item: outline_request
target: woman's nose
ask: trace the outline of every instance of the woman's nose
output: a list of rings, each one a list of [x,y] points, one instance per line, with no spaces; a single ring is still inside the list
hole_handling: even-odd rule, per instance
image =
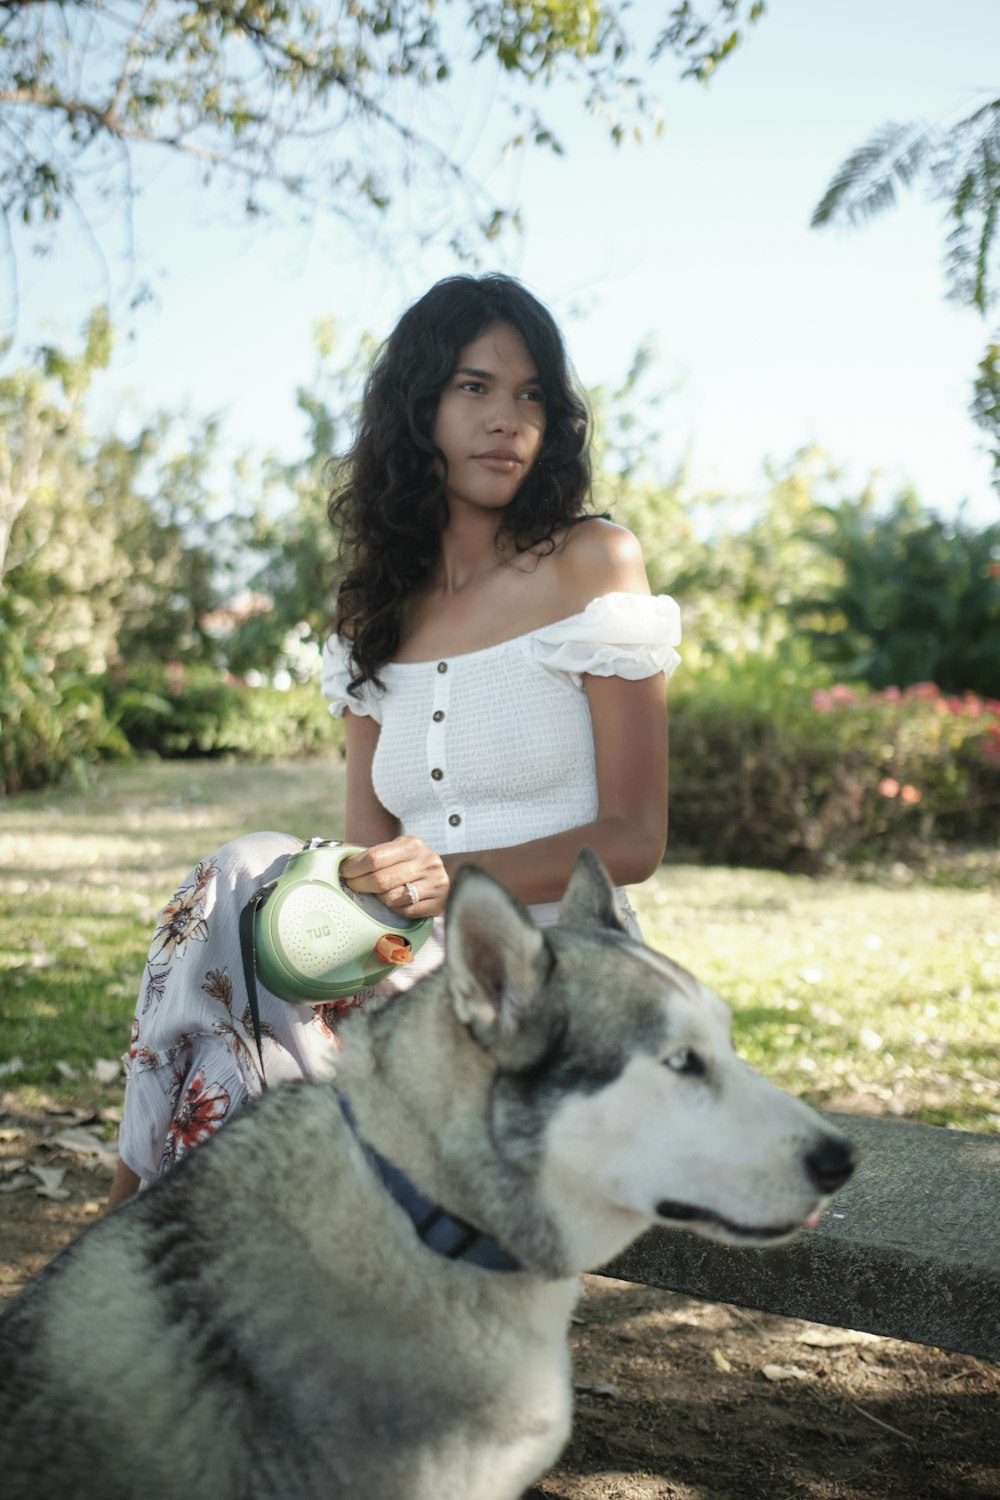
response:
[[[488,430],[510,432],[517,428],[517,408],[514,402],[501,399],[493,403],[487,417]]]

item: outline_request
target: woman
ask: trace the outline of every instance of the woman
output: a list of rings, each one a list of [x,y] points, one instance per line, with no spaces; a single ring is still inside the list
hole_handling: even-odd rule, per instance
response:
[[[347,760],[345,838],[365,850],[340,866],[345,880],[409,917],[440,917],[456,867],[473,860],[515,891],[541,923],[555,921],[575,855],[584,843],[597,850],[618,888],[648,878],[662,857],[667,831],[665,677],[677,665],[678,615],[672,600],[651,597],[638,544],[629,532],[585,511],[589,490],[586,410],[571,382],[561,335],[547,310],[516,281],[494,275],[441,281],[404,314],[368,376],[359,430],[330,512],[351,563],[340,590],[336,630],[324,650],[323,691],[345,722]],[[261,834],[238,840],[199,865],[160,919],[134,1024],[119,1166],[111,1201],[118,1202],[208,1134],[260,1086],[240,973],[236,915],[248,896],[298,843],[279,835]],[[262,990],[267,1080],[330,1073],[336,1044],[323,1011],[285,1005]],[[391,984],[397,991],[441,959],[438,937]],[[623,888],[622,913],[635,925]]]

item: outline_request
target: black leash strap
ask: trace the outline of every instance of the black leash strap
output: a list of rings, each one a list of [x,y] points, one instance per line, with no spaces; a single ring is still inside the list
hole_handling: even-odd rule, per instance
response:
[[[262,1035],[256,974],[255,945],[255,922],[257,911],[263,904],[273,888],[273,884],[259,888],[242,909],[239,918],[239,936],[244,978],[248,1001],[252,1027],[259,1057],[262,1088],[267,1088],[262,1047]]]
[[[249,1007],[252,1028],[258,1052],[262,1089],[267,1088],[262,1047],[262,1028],[260,1018],[258,990],[256,978],[255,923],[257,912],[271,894],[277,883],[276,879],[257,889],[239,913],[239,935],[243,972]],[[316,839],[302,842],[302,848],[307,849],[327,841]],[[282,870],[287,862],[290,855],[283,861]]]

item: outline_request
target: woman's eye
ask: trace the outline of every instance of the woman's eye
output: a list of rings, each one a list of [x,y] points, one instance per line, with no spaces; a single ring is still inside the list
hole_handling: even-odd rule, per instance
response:
[[[522,393],[522,399],[539,403],[544,403],[544,394],[539,390],[529,390]]]
[[[701,1077],[705,1075],[706,1069],[704,1062],[697,1053],[689,1049],[679,1049],[665,1059],[665,1065],[674,1071],[687,1076]]]

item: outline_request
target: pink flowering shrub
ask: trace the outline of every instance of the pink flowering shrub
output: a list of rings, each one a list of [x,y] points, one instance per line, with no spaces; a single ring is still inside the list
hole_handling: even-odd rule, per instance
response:
[[[696,850],[709,861],[816,871],[842,859],[912,858],[934,840],[995,846],[1000,836],[1000,700],[969,693],[946,696],[932,683],[876,691],[839,684],[809,691],[798,678],[766,663],[745,663],[722,682],[679,684],[671,704],[671,842]]]

